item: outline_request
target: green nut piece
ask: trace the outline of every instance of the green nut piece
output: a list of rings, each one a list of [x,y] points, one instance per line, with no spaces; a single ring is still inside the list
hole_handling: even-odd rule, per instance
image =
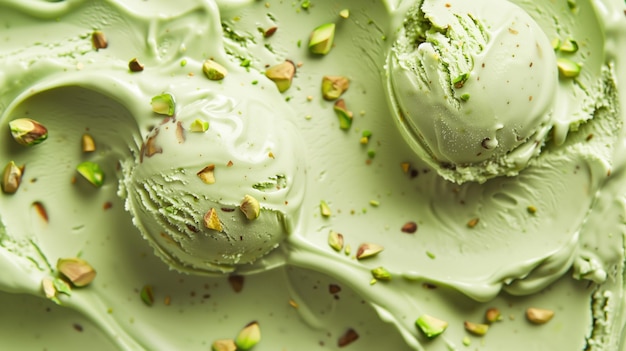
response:
[[[334,106],[334,110],[339,120],[340,129],[347,130],[351,127],[353,119],[353,113],[347,109],[344,99],[338,99]]]
[[[481,336],[486,334],[490,326],[486,324],[474,323],[465,320],[464,324],[464,328],[469,332],[475,335]]]
[[[154,297],[153,290],[151,285],[145,285],[142,289],[140,293],[140,297],[143,302],[148,306],[152,306],[154,303]]]
[[[416,325],[423,333],[427,338],[432,339],[440,335],[445,331],[448,326],[447,322],[436,318],[426,314],[424,314],[417,319],[415,323]]]
[[[344,245],[344,238],[342,234],[332,230],[329,233],[328,239],[328,243],[330,247],[334,249],[335,251],[339,252],[343,249]]]
[[[384,250],[384,247],[380,245],[372,243],[364,243],[359,246],[359,247],[356,254],[356,258],[360,260],[361,259],[372,257],[378,254]]]
[[[557,68],[558,66],[560,76],[564,78],[574,78],[579,75],[581,70],[581,66],[573,61],[569,59],[565,58],[557,58]]]
[[[331,210],[329,206],[326,201],[322,200],[320,202],[320,212],[323,217],[330,217],[331,215]]]
[[[259,217],[260,213],[260,209],[261,209],[259,201],[253,197],[249,195],[245,195],[239,207],[241,211],[246,217],[249,220],[253,220]]]
[[[220,340],[216,340],[212,343],[211,350],[214,351],[235,351],[237,350],[237,346],[235,345],[235,341],[231,339],[218,339]]]
[[[4,169],[1,186],[2,186],[2,191],[7,194],[12,194],[16,192],[20,186],[25,167],[24,165],[18,166],[11,160],[5,167]]]
[[[242,350],[244,351],[249,350],[261,341],[261,335],[260,328],[258,322],[254,321],[245,326],[239,333],[235,339],[235,343],[238,350]]]
[[[577,52],[579,48],[577,43],[576,41],[572,39],[568,39],[561,42],[560,41],[559,48],[558,46],[559,51],[567,53],[573,53]]]
[[[324,55],[328,54],[332,47],[334,39],[335,31],[335,27],[336,27],[334,23],[326,23],[315,28],[311,34],[308,46],[311,53]]]
[[[392,277],[390,272],[388,271],[383,267],[378,267],[371,270],[371,273],[374,278],[378,280],[386,281],[390,281]]]
[[[209,122],[200,119],[196,119],[191,123],[190,127],[190,131],[192,132],[196,132],[200,133],[205,132],[209,129]]]
[[[225,78],[227,74],[226,68],[216,62],[212,60],[208,59],[203,64],[202,68],[204,73],[208,79],[216,81],[221,80]]]
[[[294,63],[290,60],[286,60],[285,62],[273,66],[267,69],[265,73],[266,77],[273,81],[276,85],[278,89],[281,93],[289,89],[292,83],[293,77],[295,76],[296,68]]]
[[[175,111],[176,104],[173,95],[165,93],[160,95],[154,96],[151,101],[152,109],[155,113],[163,115],[172,116],[174,115]]]
[[[339,98],[349,87],[349,78],[342,76],[324,76],[322,79],[322,95],[325,100],[335,100]]]
[[[57,261],[57,270],[71,282],[75,287],[83,287],[88,285],[92,282],[96,275],[96,272],[92,266],[85,260],[78,258],[62,258]]]
[[[9,122],[10,131],[14,140],[18,143],[25,146],[30,146],[38,144],[47,139],[48,135],[47,128],[38,122],[28,118],[20,118]]]
[[[90,161],[86,161],[78,165],[76,169],[86,180],[96,187],[101,187],[104,182],[104,173],[98,164]]]

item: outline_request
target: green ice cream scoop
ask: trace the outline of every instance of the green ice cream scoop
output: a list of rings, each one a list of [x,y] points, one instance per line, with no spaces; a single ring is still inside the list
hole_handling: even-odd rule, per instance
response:
[[[498,2],[496,6],[488,0],[463,1],[442,1],[426,0],[412,4],[407,10],[388,59],[389,73],[388,89],[391,101],[397,114],[396,120],[404,136],[417,154],[447,179],[459,183],[470,181],[483,182],[492,177],[503,175],[516,175],[540,149],[552,124],[553,106],[558,84],[558,72],[555,54],[548,39],[540,27],[524,10],[507,1]]]

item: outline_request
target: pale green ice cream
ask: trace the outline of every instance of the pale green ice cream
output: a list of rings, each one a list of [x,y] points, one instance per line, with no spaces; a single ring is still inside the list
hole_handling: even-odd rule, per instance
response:
[[[499,175],[516,175],[541,148],[551,126],[556,100],[558,77],[556,58],[549,40],[536,22],[521,7],[506,1],[499,2],[495,7],[492,1],[439,1],[425,0],[410,7],[391,51],[389,62],[389,77],[394,101],[399,114],[397,121],[411,147],[445,178],[455,182],[476,181],[481,182]]]
[[[216,93],[210,90],[197,91],[189,96],[182,96],[178,104],[183,106],[173,117],[165,119],[146,136],[139,158],[127,166],[124,185],[128,198],[127,205],[134,218],[135,223],[165,261],[178,270],[198,273],[233,271],[237,266],[254,262],[279,245],[293,229],[304,193],[304,160],[299,156],[303,150],[294,127],[287,122],[293,112],[278,100],[274,91],[260,92],[253,87],[235,87],[233,92]],[[193,124],[208,122],[207,129],[192,130]],[[244,269],[267,269],[263,265]],[[185,87],[179,87],[177,91],[185,91]],[[214,216],[211,223],[208,212]],[[230,87],[227,81],[222,86]]]

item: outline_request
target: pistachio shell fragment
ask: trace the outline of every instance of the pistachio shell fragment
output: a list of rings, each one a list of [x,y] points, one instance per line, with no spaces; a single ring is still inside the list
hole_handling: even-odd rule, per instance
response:
[[[351,128],[353,117],[353,113],[347,109],[345,102],[342,98],[336,101],[334,106],[334,110],[339,120],[340,129],[347,130]]]
[[[96,150],[96,148],[95,141],[91,135],[84,133],[81,139],[82,149],[83,152],[92,152]]]
[[[260,205],[258,201],[253,197],[249,195],[245,195],[239,207],[241,211],[245,215],[248,220],[253,220],[259,217],[260,213]]]
[[[153,290],[151,285],[145,285],[142,289],[140,293],[140,297],[143,302],[148,306],[152,306],[154,303],[154,299]]]
[[[249,350],[261,341],[261,335],[260,328],[258,322],[254,321],[247,325],[240,331],[235,340],[236,345],[238,350],[242,350],[244,351]]]
[[[276,85],[278,89],[281,93],[289,89],[292,83],[293,77],[295,76],[296,68],[295,64],[291,60],[287,60],[282,63],[273,66],[267,69],[265,72],[266,77],[273,81]]]
[[[440,335],[445,331],[448,326],[447,322],[426,314],[424,314],[417,319],[415,323],[417,327],[421,330],[426,337],[430,339],[434,338]]]
[[[86,286],[92,282],[96,275],[96,272],[92,266],[85,260],[78,258],[60,258],[57,262],[57,270],[64,276],[76,287],[82,287]]]
[[[196,119],[191,123],[190,130],[192,132],[206,132],[209,128],[209,122],[200,119]]]
[[[464,324],[464,328],[469,332],[475,335],[481,336],[486,334],[489,328],[489,325],[485,324],[473,323],[465,320]]]
[[[206,184],[214,184],[216,181],[214,173],[215,168],[215,164],[209,164],[197,173],[197,176]]]
[[[324,76],[322,79],[322,94],[324,99],[329,101],[338,99],[349,87],[350,82],[348,78],[343,76]]]
[[[208,79],[216,81],[221,80],[225,78],[227,74],[226,68],[216,62],[212,60],[208,59],[209,60],[204,61],[202,68],[204,73]]]
[[[3,172],[2,183],[2,191],[7,194],[12,194],[16,192],[20,186],[23,175],[25,169],[25,165],[17,166],[14,161],[10,161],[5,167]]]
[[[220,232],[224,229],[219,219],[217,212],[215,208],[211,208],[204,216],[204,223],[207,228],[210,229]]]
[[[546,309],[536,308],[528,308],[526,311],[526,316],[529,321],[534,324],[544,324],[551,320],[554,315],[554,311]]]
[[[214,351],[235,351],[237,350],[237,346],[235,345],[235,341],[232,339],[219,339],[221,340],[216,340],[212,343],[211,350]]]
[[[344,245],[344,239],[343,235],[335,231],[331,230],[329,233],[328,239],[328,243],[330,247],[334,249],[335,251],[339,252],[343,249]]]
[[[386,281],[390,281],[392,277],[390,272],[388,271],[383,267],[378,267],[371,270],[371,273],[374,278],[378,280]]]
[[[579,75],[581,70],[581,66],[573,61],[569,59],[565,58],[557,58],[557,68],[558,66],[560,76],[566,78],[574,78]]]
[[[18,143],[25,146],[32,146],[40,143],[47,139],[48,135],[47,128],[38,122],[28,118],[19,118],[9,122],[10,131],[14,140]]]
[[[175,112],[175,108],[176,104],[173,95],[167,93],[155,96],[151,99],[151,103],[152,109],[155,113],[169,116],[173,116]]]
[[[356,254],[356,258],[358,259],[362,259],[372,257],[378,254],[384,250],[383,246],[377,244],[369,243],[364,243],[359,246],[359,247]]]
[[[96,187],[101,187],[104,182],[104,173],[98,164],[90,161],[85,161],[77,166],[76,170],[89,182]]]
[[[335,27],[336,27],[334,23],[327,23],[321,25],[314,29],[311,34],[308,46],[311,53],[316,54],[324,55],[328,54],[332,47],[334,39],[335,31]]]
[[[137,59],[138,58],[134,58],[130,60],[128,65],[131,72],[140,72],[144,70],[144,65],[141,64]]]
[[[96,50],[103,49],[108,47],[108,42],[103,32],[97,30],[92,33],[92,43],[94,47]]]
[[[500,310],[497,308],[490,308],[486,311],[485,316],[485,320],[489,323],[494,323],[503,319]]]

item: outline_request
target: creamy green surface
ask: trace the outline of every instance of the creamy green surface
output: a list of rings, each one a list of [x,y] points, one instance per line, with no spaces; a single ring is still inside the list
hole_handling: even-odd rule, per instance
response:
[[[470,349],[491,350],[620,349],[625,316],[623,275],[625,195],[623,113],[626,89],[619,89],[626,74],[621,54],[625,47],[626,21],[620,1],[578,2],[573,12],[564,1],[539,7],[532,1],[517,2],[546,32],[547,37],[575,38],[581,48],[575,55],[584,67],[578,80],[559,80],[557,119],[550,140],[520,175],[458,185],[444,180],[412,151],[391,119],[384,86],[386,56],[407,3],[368,1],[314,1],[307,11],[297,2],[222,2],[217,5],[201,1],[159,2],[150,6],[141,1],[74,1],[56,3],[11,1],[1,4],[0,23],[4,28],[0,53],[0,122],[7,135],[1,139],[0,161],[26,164],[25,176],[17,194],[0,196],[1,252],[0,302],[12,313],[0,323],[0,338],[17,347],[78,349],[87,334],[104,350],[167,349],[207,350],[214,339],[234,337],[240,328],[255,319],[261,324],[262,340],[255,350],[337,349],[337,339],[350,327],[359,333],[359,339],[345,349],[464,350],[463,337],[471,338]],[[141,145],[162,119],[151,112],[150,99],[166,90],[177,97],[180,119],[186,121],[200,114],[211,121],[210,131],[220,130],[219,113],[193,111],[211,96],[226,96],[245,105],[261,104],[258,124],[234,119],[232,126],[252,126],[263,133],[241,133],[239,141],[269,142],[277,163],[265,163],[270,170],[237,174],[264,178],[281,167],[302,182],[287,213],[294,213],[290,234],[272,252],[242,269],[257,272],[246,276],[243,291],[235,294],[224,276],[207,277],[178,273],[158,258],[125,209],[125,199],[137,182],[166,180],[194,148],[191,140],[210,143],[210,134],[192,135],[180,146],[172,130],[160,131],[169,148],[144,163],[136,162]],[[60,300],[79,314],[43,300],[41,278],[54,275],[55,259],[79,255],[93,264],[99,274],[91,285]],[[355,117],[350,131],[341,131],[331,103],[321,99],[320,88],[322,75],[345,75],[352,81],[343,98]],[[8,121],[22,117],[34,118],[49,128],[48,141],[26,149],[9,139]],[[338,24],[334,48],[324,57],[310,56],[306,47],[311,29],[329,21]],[[292,87],[281,95],[259,72],[288,58],[299,65]],[[413,324],[424,312],[449,322],[449,328],[437,339],[427,342]],[[499,307],[505,317],[480,338],[463,330],[463,321],[481,322],[488,307]],[[76,175],[75,166],[86,159],[100,163],[106,175],[104,187],[95,188]],[[202,74],[201,63],[211,56],[230,70],[223,83],[209,82]],[[523,316],[527,307],[554,309],[555,317],[542,327],[529,324]],[[353,253],[336,253],[326,244],[330,229],[343,234]],[[358,245],[369,242],[385,246],[375,258],[355,260]],[[109,41],[108,49],[93,50],[90,36],[93,29],[103,30]],[[94,154],[81,153],[80,136],[88,130],[99,147]],[[392,281],[371,284],[370,269],[382,266],[392,273]],[[245,154],[218,142],[217,164]],[[227,189],[257,182],[233,180],[221,196],[232,206],[241,198]],[[138,294],[145,284],[153,285],[156,303],[148,308]],[[129,73],[127,63],[134,56],[147,67],[143,72]],[[50,221],[44,222],[31,205],[37,201],[45,206]],[[319,201],[327,201],[333,214],[328,218],[320,216]],[[264,39],[257,28],[279,27],[273,37]],[[419,225],[414,235],[400,231],[408,220]],[[359,142],[363,130],[373,132],[368,145]],[[12,306],[31,305],[28,317]],[[196,189],[182,186],[167,191],[185,193]],[[348,20],[337,16],[343,8],[351,9]],[[335,296],[328,291],[330,283],[342,287]],[[284,130],[271,130],[280,123],[277,116],[284,116]],[[412,170],[404,174],[400,164],[407,162]],[[238,65],[250,59],[250,72]],[[222,36],[220,22],[232,31]],[[75,331],[73,322],[83,326],[83,333]],[[281,112],[268,117],[267,107]],[[466,224],[473,219],[479,220],[472,229]]]

